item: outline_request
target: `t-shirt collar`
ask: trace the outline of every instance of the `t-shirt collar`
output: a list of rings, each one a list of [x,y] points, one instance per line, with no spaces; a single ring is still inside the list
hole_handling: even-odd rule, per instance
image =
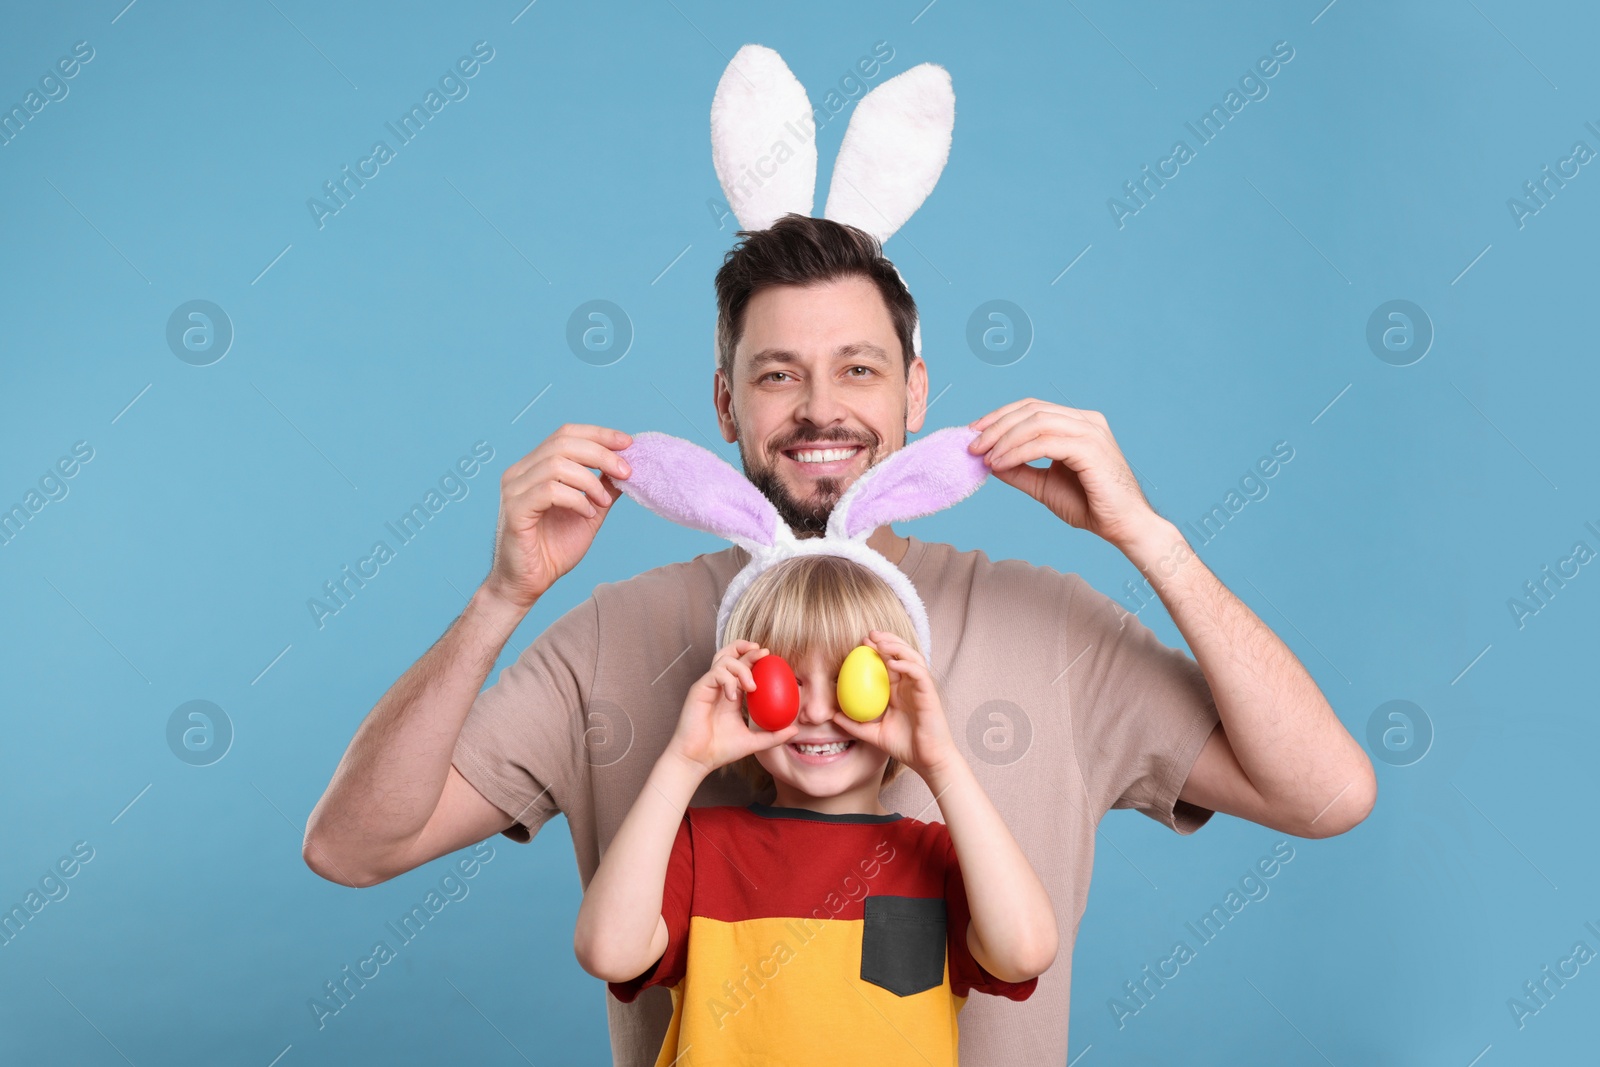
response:
[[[806,821],[861,824],[871,824],[892,822],[905,818],[901,813],[893,812],[880,815],[865,813],[825,813],[802,808],[773,806],[761,803],[752,803],[747,806],[749,811],[760,817],[770,819],[792,819]]]

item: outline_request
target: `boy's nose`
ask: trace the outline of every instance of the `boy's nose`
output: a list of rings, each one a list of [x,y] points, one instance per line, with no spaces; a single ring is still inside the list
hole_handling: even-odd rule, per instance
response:
[[[836,709],[835,696],[831,688],[826,688],[815,685],[801,686],[801,703],[798,717],[801,722],[811,725],[815,725],[830,722]]]

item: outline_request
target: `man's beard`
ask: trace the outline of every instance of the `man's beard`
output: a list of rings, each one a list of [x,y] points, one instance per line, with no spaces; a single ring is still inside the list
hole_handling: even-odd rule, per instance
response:
[[[801,440],[861,446],[867,455],[867,468],[877,462],[881,441],[874,436],[867,438],[842,431],[831,433],[808,433],[779,444],[771,451],[765,465],[755,466],[740,437],[740,456],[747,479],[767,497],[796,537],[802,538],[823,536],[833,508],[847,487],[842,478],[816,478],[814,495],[805,501],[795,498],[781,479],[777,469],[781,451]]]

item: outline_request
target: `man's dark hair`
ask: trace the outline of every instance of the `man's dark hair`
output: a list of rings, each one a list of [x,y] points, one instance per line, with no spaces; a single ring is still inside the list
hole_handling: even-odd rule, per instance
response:
[[[909,377],[917,312],[915,302],[875,237],[854,226],[791,212],[776,220],[769,229],[736,232],[743,239],[725,254],[724,263],[715,276],[718,310],[716,337],[718,366],[731,383],[735,349],[743,330],[745,310],[750,299],[764,288],[781,285],[811,286],[855,274],[874,282],[885,302],[902,349],[905,373]]]

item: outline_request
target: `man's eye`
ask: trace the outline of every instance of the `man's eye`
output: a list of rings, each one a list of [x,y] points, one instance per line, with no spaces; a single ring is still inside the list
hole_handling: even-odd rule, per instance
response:
[[[872,369],[861,365],[856,366],[851,368],[851,370],[866,370],[869,374],[872,373]]]

